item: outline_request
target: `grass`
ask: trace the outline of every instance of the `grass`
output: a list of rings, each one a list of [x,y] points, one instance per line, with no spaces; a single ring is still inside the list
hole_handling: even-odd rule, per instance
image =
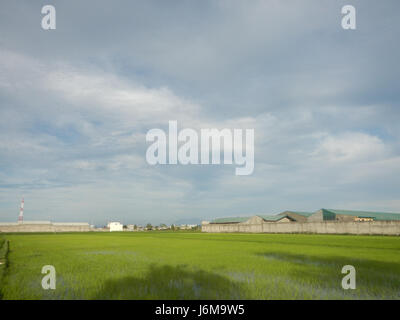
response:
[[[6,239],[2,238],[0,238],[0,299],[2,299],[2,292],[1,288],[3,287],[2,282],[3,284],[3,279],[5,275],[7,264],[8,245],[8,241]]]
[[[8,265],[0,289],[3,299],[400,299],[400,238],[384,236],[279,234],[211,234],[188,232],[152,232],[132,233],[17,234],[4,235],[9,241]],[[345,290],[341,288],[342,266],[352,264],[357,270],[357,290]],[[57,273],[57,290],[44,290],[41,286],[41,268],[45,265],[53,265]]]

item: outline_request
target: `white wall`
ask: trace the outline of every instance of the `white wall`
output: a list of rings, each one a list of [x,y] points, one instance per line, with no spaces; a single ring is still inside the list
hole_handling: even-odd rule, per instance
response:
[[[109,224],[110,232],[117,231],[123,231],[123,224],[122,224],[118,222],[110,222]]]

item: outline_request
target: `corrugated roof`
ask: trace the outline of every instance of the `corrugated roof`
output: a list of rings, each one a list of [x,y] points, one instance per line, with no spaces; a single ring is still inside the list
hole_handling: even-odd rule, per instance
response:
[[[277,221],[286,217],[285,215],[256,215],[259,217],[265,220],[266,221]]]
[[[279,214],[284,215],[286,215],[286,213],[292,213],[297,214],[302,216],[307,217],[311,216],[314,212],[310,212],[296,211],[286,210],[288,211],[285,211]]]
[[[356,217],[373,218],[376,220],[400,220],[400,213],[375,212],[369,211],[361,211],[349,210],[327,209],[321,209],[323,210],[334,214],[356,216]]]
[[[237,223],[244,222],[251,218],[252,217],[228,217],[224,218],[218,218],[211,221],[210,223]]]
[[[400,213],[371,212],[367,211],[342,210],[332,209],[321,209],[324,216],[324,220],[335,220],[335,215],[347,215],[359,217],[370,218],[374,218],[374,220],[400,220]],[[292,211],[286,211],[276,215],[266,215],[260,214],[255,215],[266,221],[278,221],[286,217],[290,218],[287,213],[297,214],[305,217],[309,217],[313,214],[312,212]],[[253,216],[247,216],[245,217],[235,217],[217,218],[209,223],[238,223],[245,222]]]
[[[294,213],[302,216],[307,217],[311,216],[314,212],[310,212],[296,211],[289,211],[290,213]]]

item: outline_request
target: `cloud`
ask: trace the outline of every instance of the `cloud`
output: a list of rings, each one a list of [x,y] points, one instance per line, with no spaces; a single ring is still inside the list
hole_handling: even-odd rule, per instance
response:
[[[357,32],[346,32],[340,28],[341,3],[313,1],[287,4],[280,1],[255,1],[250,5],[235,1],[208,1],[171,5],[153,1],[142,2],[70,1],[57,3],[57,30],[48,33],[40,28],[40,9],[34,2],[5,0],[1,3],[0,19],[0,219],[15,220],[20,197],[26,194],[26,213],[39,219],[46,218],[50,210],[55,220],[91,220],[100,224],[111,218],[130,222],[168,222],[187,217],[206,218],[262,212],[271,213],[286,209],[313,210],[323,206],[351,205],[352,209],[369,209],[370,205],[400,211],[395,190],[399,189],[400,122],[398,80],[400,47],[395,39],[400,27],[396,14],[398,2],[353,1],[359,15]],[[255,175],[239,178],[234,175],[234,166],[149,166],[145,161],[145,133],[152,128],[167,129],[168,120],[178,120],[178,129],[227,128],[255,128]]]
[[[362,133],[354,132],[348,132],[335,136],[328,135],[322,139],[316,151],[311,154],[318,158],[332,163],[353,161],[362,162],[366,160],[377,159],[384,157],[387,152],[383,141],[377,137]]]

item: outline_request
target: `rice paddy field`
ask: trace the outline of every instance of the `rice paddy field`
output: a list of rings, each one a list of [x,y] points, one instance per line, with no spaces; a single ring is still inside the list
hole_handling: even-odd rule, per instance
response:
[[[192,232],[155,232],[36,234],[4,234],[0,236],[0,298],[5,299],[400,299],[400,238],[385,236],[279,234],[211,234]],[[56,290],[44,290],[40,284],[44,276],[41,272],[43,265],[53,265],[56,270]],[[341,272],[343,265],[353,265],[356,270],[356,290],[344,290],[341,285],[344,276]]]

